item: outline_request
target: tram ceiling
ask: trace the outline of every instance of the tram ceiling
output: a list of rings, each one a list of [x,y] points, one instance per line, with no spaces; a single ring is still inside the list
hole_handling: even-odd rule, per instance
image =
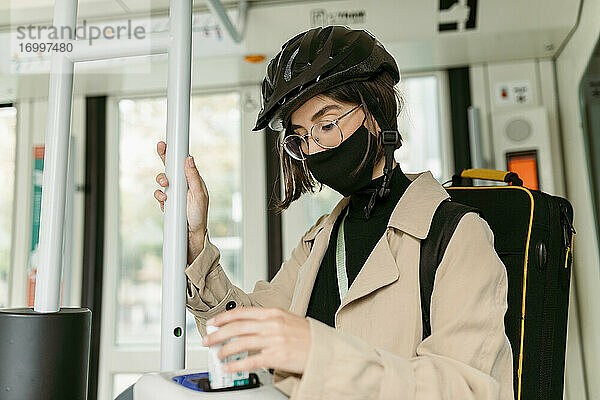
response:
[[[169,5],[169,0],[79,0],[78,20],[103,21],[128,17],[155,15],[168,15]],[[30,23],[35,24],[49,24],[52,20],[55,0],[5,0],[0,2],[0,32],[10,30],[11,27]],[[323,3],[318,0],[246,0],[248,7],[280,5],[299,3]],[[205,12],[210,10],[206,0],[193,0],[193,12]],[[220,0],[223,6],[228,9],[239,7],[240,0]]]
[[[481,0],[424,2],[419,0],[246,0],[248,12],[242,37],[241,43],[235,43],[224,28],[225,38],[213,47],[204,42],[200,51],[194,50],[194,57],[237,56],[248,54],[264,54],[267,59],[278,51],[281,44],[294,35],[311,27],[326,24],[337,24],[366,29],[375,34],[396,57],[400,68],[405,71],[479,63],[556,57],[576,25],[582,0]],[[79,0],[79,21],[87,20],[88,24],[130,19],[166,20],[169,0]],[[51,25],[53,0],[13,0],[0,2],[0,34],[28,24]],[[232,23],[239,26],[240,21],[236,16],[240,0],[193,0],[194,14],[209,14],[209,2],[221,4],[230,14]]]

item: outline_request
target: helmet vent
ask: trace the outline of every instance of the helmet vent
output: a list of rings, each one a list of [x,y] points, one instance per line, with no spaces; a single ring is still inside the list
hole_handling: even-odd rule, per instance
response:
[[[287,63],[286,68],[284,72],[284,78],[287,83],[291,80],[292,68],[293,61],[297,55],[299,51],[299,46],[293,53]]]

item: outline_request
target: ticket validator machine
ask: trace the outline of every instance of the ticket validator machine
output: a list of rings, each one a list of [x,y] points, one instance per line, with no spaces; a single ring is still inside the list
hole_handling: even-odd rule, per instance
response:
[[[206,371],[185,371],[185,306],[186,280],[184,272],[187,259],[186,182],[183,166],[189,151],[189,122],[191,74],[192,0],[170,0],[170,27],[168,35],[151,34],[145,45],[132,41],[96,40],[92,48],[85,40],[68,40],[74,47],[70,53],[53,53],[51,61],[45,160],[40,235],[41,262],[37,274],[34,308],[0,309],[0,397],[4,400],[43,398],[47,400],[86,399],[87,389],[91,320],[91,311],[80,308],[60,308],[60,284],[62,272],[62,247],[74,62],[164,53],[168,53],[167,125],[167,144],[166,171],[170,184],[168,189],[170,201],[166,203],[165,212],[163,255],[161,341],[161,373],[145,375],[118,398],[141,400],[162,399],[261,399],[272,400],[288,398],[270,384],[270,375],[266,370],[256,371],[249,389],[220,392],[211,391],[200,383],[206,381]],[[63,0],[55,3],[53,24],[56,28],[68,27],[75,32],[78,0]],[[207,0],[212,10],[237,42],[241,37],[229,19],[219,0]],[[245,20],[246,0],[240,0],[240,20]]]

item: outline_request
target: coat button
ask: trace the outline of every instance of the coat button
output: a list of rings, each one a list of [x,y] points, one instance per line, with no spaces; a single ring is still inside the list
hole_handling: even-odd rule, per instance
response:
[[[226,310],[230,310],[236,307],[237,305],[235,301],[229,301],[226,305]]]

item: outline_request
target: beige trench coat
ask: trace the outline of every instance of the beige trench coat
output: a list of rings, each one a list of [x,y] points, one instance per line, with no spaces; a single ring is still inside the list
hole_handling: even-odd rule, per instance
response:
[[[507,277],[505,268],[493,248],[493,234],[485,220],[474,213],[467,213],[459,223],[437,271],[431,303],[432,335],[423,342],[419,284],[420,240],[426,238],[436,206],[450,196],[429,172],[407,175],[412,182],[393,210],[386,230],[355,279],[335,315],[335,329],[309,317],[312,341],[306,367],[302,376],[275,370],[274,385],[293,399],[454,399],[513,399],[512,356],[510,344],[504,332],[504,315],[507,308]],[[258,281],[252,293],[246,293],[230,282],[219,263],[219,250],[206,237],[204,249],[186,270],[188,281],[187,306],[196,317],[200,333],[204,336],[206,320],[225,310],[229,301],[244,306],[279,307],[301,316],[305,316],[317,272],[327,247],[333,224],[349,200],[347,196],[337,204],[330,214],[323,215],[303,236],[289,258],[270,282]]]

